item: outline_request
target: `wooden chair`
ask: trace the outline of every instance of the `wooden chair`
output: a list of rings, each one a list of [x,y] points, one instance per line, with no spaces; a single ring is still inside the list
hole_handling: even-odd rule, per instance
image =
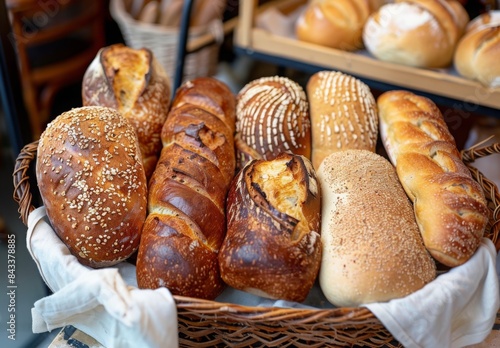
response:
[[[82,80],[84,72],[101,47],[105,44],[104,22],[105,16],[103,1],[65,0],[6,0],[12,27],[11,40],[17,50],[24,101],[29,115],[33,137],[37,139],[53,115],[51,113],[55,96],[62,88],[77,83]]]

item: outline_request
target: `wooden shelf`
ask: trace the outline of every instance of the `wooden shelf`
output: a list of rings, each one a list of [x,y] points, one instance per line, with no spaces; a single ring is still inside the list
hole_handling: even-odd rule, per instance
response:
[[[472,112],[476,105],[500,110],[500,88],[488,88],[475,81],[466,79],[458,75],[453,68],[437,70],[423,69],[400,65],[381,61],[373,57],[365,50],[350,52],[333,49],[273,34],[267,31],[254,26],[256,16],[270,6],[275,6],[285,13],[305,2],[301,0],[292,0],[272,1],[263,6],[257,7],[255,0],[240,0],[240,9],[239,20],[235,30],[234,44],[237,48],[250,54],[261,54],[327,69],[337,70],[363,78],[391,85],[423,92],[438,96],[449,98],[468,104]]]

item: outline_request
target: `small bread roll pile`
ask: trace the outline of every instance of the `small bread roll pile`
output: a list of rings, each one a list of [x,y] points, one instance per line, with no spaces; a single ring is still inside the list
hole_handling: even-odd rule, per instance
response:
[[[456,45],[463,31],[464,26],[468,19],[468,15],[459,3],[450,4],[454,1],[438,0],[397,0],[393,3],[385,4],[368,18],[363,30],[363,39],[366,49],[377,58],[384,61],[417,67],[430,68],[442,68],[451,65]]]
[[[500,57],[500,11],[491,11],[475,18],[467,26],[465,34],[459,42],[456,49],[454,57],[454,65],[459,74],[469,79],[476,80],[486,86],[493,87],[500,87],[500,65],[498,61]]]

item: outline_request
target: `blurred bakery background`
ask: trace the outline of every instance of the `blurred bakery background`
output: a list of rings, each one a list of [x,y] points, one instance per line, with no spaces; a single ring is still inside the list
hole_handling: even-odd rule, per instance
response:
[[[392,25],[413,29],[426,20],[425,13],[414,13],[410,19],[392,16],[400,8],[372,17],[375,11],[393,1],[369,1],[370,13],[345,14],[354,29],[347,32],[340,31],[338,23],[313,22],[313,14],[304,15],[310,6],[328,7],[328,1],[282,0],[193,0],[190,14],[182,0],[100,0],[91,2],[80,0],[0,0],[2,86],[0,104],[0,172],[2,183],[0,206],[0,243],[2,258],[6,255],[8,235],[15,235],[17,300],[16,305],[16,340],[10,340],[4,332],[0,337],[0,347],[48,347],[56,333],[36,335],[31,332],[31,307],[35,301],[49,293],[25,247],[26,228],[19,219],[18,206],[13,197],[12,174],[16,158],[23,146],[37,139],[47,123],[62,112],[81,105],[81,81],[85,71],[101,47],[121,42],[136,48],[147,47],[161,60],[170,76],[173,87],[194,76],[214,76],[226,82],[235,94],[249,81],[262,76],[280,75],[289,77],[304,86],[311,74],[321,69],[340,70],[355,75],[367,83],[375,96],[389,89],[408,89],[429,97],[439,106],[460,149],[468,148],[485,140],[492,142],[500,142],[500,20],[500,0],[448,0],[461,5],[464,11],[455,13],[456,18],[462,18],[463,27],[457,27],[454,39],[447,36],[442,40],[452,40],[453,52],[439,52],[430,40],[450,33],[445,31],[437,36],[433,31],[423,46],[428,46],[427,59],[413,60],[410,48],[405,55],[384,51],[387,46],[378,46],[386,29]],[[467,35],[467,24],[487,13],[491,14],[485,26],[496,35],[496,51],[492,50],[494,57],[484,57],[484,71],[477,71],[467,66],[458,68],[455,53],[461,39]],[[477,161],[477,165],[487,177],[500,184],[499,154]],[[3,295],[0,299],[0,316],[4,330],[8,316],[8,298]],[[330,0],[338,5],[331,13],[349,11],[357,1]],[[7,267],[1,266],[0,273],[3,285],[7,280]],[[407,45],[414,49],[419,45],[409,35]],[[435,59],[447,55],[449,59],[434,66]],[[409,7],[419,1],[394,1]],[[189,22],[189,30],[182,26],[186,17]],[[370,19],[371,30],[363,30]],[[186,46],[179,44],[185,36]],[[430,17],[438,15],[429,9]],[[328,30],[338,30],[335,36]]]

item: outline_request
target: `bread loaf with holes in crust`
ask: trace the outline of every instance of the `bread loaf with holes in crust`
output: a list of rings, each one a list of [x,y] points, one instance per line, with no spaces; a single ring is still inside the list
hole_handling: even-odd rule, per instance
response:
[[[227,201],[228,230],[219,254],[221,275],[225,282],[234,288],[268,298],[302,302],[305,299],[316,279],[321,262],[321,245],[319,233],[320,221],[321,194],[315,172],[309,160],[303,156],[287,153],[283,153],[272,160],[252,160],[239,172],[230,189]]]
[[[204,77],[185,82],[178,90],[172,104],[172,108],[162,130],[163,149],[156,168],[150,180],[148,200],[148,215],[144,224],[143,233],[137,259],[137,280],[139,288],[150,288],[167,287],[173,294],[206,299],[214,299],[223,290],[225,285],[220,276],[218,260],[218,252],[226,232],[225,203],[227,192],[235,171],[234,133],[235,121],[235,97],[226,85],[214,78]]]
[[[414,204],[414,212],[426,247],[436,260],[449,267],[461,265],[473,255],[481,242],[489,216],[486,199],[480,185],[473,179],[469,170],[462,161],[454,139],[448,129],[441,112],[431,100],[407,91],[397,90],[383,93],[378,99],[381,139],[392,162],[396,167],[398,176],[407,194]]]
[[[118,110],[133,125],[137,132],[147,178],[151,176],[157,162],[161,148],[160,134],[170,106],[170,97],[171,89],[169,79],[164,69],[148,48],[134,49],[121,44],[114,44],[100,50],[93,61],[87,69],[82,82],[82,101],[84,106],[107,106]]]
[[[286,77],[278,76],[269,76],[254,80],[245,85],[237,95],[237,105],[236,114],[237,120],[235,137],[237,157],[237,166],[239,170],[252,159],[262,159],[269,160],[284,152],[302,155],[309,159],[311,154],[311,126],[309,114],[309,106],[306,95],[302,87],[296,82]]]
[[[147,210],[147,184],[138,141],[134,128],[125,118],[114,109],[94,106],[75,108],[61,114],[50,123],[40,137],[37,151],[36,174],[39,190],[50,221],[55,232],[68,247],[70,251],[82,264],[96,268],[111,266],[125,260],[137,250]]]
[[[332,152],[350,149],[364,149],[375,152],[378,133],[378,118],[376,101],[368,86],[355,77],[335,71],[321,71],[311,76],[307,84],[306,89],[310,107],[312,146],[312,153],[311,157],[314,168],[317,170],[323,159]]]

